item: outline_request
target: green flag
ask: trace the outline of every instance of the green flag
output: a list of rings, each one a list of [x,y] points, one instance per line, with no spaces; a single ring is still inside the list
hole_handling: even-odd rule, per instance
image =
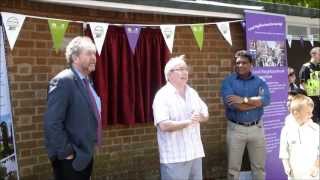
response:
[[[48,22],[49,26],[53,41],[54,47],[56,52],[58,52],[61,47],[64,37],[64,35],[68,26],[69,21],[57,20],[48,20]]]
[[[196,25],[191,25],[191,28],[197,43],[200,49],[201,50],[203,46],[204,30],[204,25],[202,24],[194,24]]]

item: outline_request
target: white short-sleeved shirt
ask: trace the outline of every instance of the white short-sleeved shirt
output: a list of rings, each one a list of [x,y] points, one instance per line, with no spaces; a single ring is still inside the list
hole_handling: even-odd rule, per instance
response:
[[[310,119],[308,122],[301,126],[298,124],[292,115],[287,115],[285,125],[281,132],[280,144],[280,148],[279,155],[280,159],[286,159],[289,161],[293,175],[294,179],[319,179],[319,176],[315,177],[310,177],[311,169],[316,161],[319,157],[319,125],[315,123]]]
[[[167,120],[178,121],[183,121],[191,118],[193,112],[200,113],[204,115],[204,116],[208,116],[208,110],[207,106],[201,99],[196,91],[192,87],[186,86],[185,99],[181,97],[174,86],[167,81],[167,84],[160,89],[156,94],[153,103],[154,123],[157,128],[157,138],[159,147],[160,159],[160,163],[173,163],[189,161],[197,158],[204,157],[204,152],[200,132],[200,124],[195,125],[187,127],[177,131],[171,132],[165,132],[161,130],[158,124],[163,121]]]

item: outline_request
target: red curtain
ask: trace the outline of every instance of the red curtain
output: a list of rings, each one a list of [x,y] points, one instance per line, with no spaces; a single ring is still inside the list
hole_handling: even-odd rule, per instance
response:
[[[93,75],[94,84],[97,92],[101,99],[102,103],[102,119],[103,127],[113,124],[131,124],[149,122],[153,120],[152,109],[152,102],[155,94],[158,89],[165,84],[165,80],[163,72],[164,67],[169,57],[169,51],[167,48],[160,29],[145,28],[141,29],[139,39],[136,47],[135,54],[132,54],[124,28],[116,26],[109,26],[108,30],[102,50],[101,55],[97,55],[97,59],[96,70]],[[84,33],[92,37],[89,27]]]

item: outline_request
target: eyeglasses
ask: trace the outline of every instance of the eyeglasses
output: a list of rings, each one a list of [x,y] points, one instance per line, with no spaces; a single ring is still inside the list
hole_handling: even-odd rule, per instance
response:
[[[170,71],[180,71],[178,72],[187,71],[188,73],[189,69],[188,67],[184,67],[180,68],[173,69]]]
[[[295,72],[292,72],[288,74],[288,76],[292,76],[295,75]]]

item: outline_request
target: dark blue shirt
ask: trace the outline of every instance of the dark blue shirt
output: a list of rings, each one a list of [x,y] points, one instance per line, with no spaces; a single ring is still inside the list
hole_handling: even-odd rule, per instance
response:
[[[259,77],[255,75],[251,74],[248,79],[240,79],[236,73],[232,73],[232,74],[228,76],[223,80],[221,88],[221,94],[226,110],[226,115],[229,120],[231,119],[235,121],[242,122],[251,122],[259,120],[263,114],[263,106],[270,105],[270,94],[269,89],[265,81]],[[227,105],[227,97],[231,95],[235,95],[243,97],[248,97],[260,96],[262,101],[262,106],[251,110],[245,111],[240,111],[236,109],[233,105]]]

